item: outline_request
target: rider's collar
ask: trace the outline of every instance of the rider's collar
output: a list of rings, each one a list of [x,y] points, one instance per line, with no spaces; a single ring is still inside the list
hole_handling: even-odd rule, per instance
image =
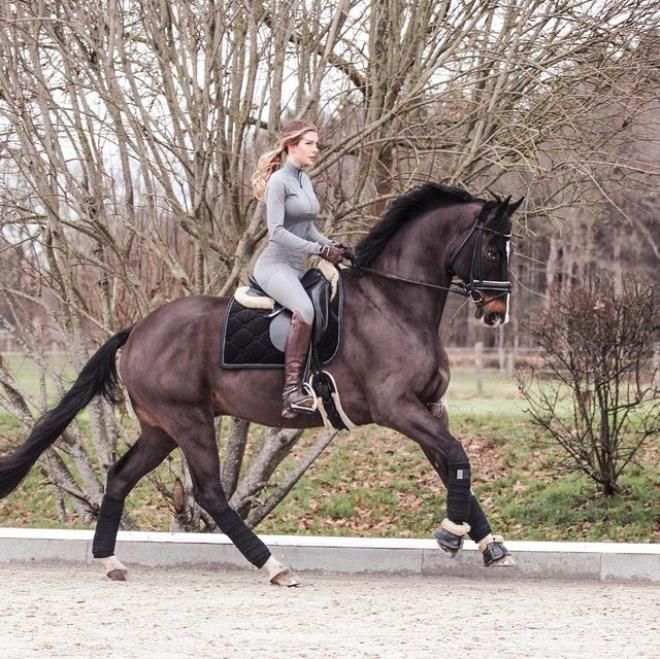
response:
[[[302,168],[297,166],[292,160],[288,159],[285,162],[284,168],[297,176],[301,175],[303,171],[303,169]]]

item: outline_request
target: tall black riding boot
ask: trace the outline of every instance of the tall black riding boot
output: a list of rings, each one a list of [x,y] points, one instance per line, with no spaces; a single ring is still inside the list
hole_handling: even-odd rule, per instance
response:
[[[285,350],[285,363],[283,399],[283,407],[282,416],[286,418],[293,418],[299,413],[313,413],[314,397],[305,391],[302,386],[302,380],[309,350],[312,330],[312,326],[304,321],[301,314],[294,312],[292,316],[291,323]]]

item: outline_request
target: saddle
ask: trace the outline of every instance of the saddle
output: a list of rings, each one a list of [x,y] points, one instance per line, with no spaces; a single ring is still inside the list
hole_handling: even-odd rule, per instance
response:
[[[229,303],[221,339],[221,354],[220,367],[228,369],[257,368],[284,368],[284,352],[291,319],[291,312],[277,303],[264,292],[251,277],[249,286],[239,287]],[[315,311],[312,334],[311,349],[314,361],[320,365],[327,363],[333,358],[339,347],[340,335],[342,294],[338,272],[333,268],[325,274],[318,267],[305,272],[301,282],[312,302]]]

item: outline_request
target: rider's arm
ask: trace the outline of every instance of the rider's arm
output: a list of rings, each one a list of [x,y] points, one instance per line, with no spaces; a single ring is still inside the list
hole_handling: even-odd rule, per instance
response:
[[[318,231],[318,230],[312,221],[308,230],[308,236],[314,241],[323,245],[327,245],[334,244],[334,241],[328,238]]]
[[[285,202],[286,190],[285,183],[278,177],[274,175],[268,180],[266,191],[266,207],[268,231],[272,241],[287,248],[306,254],[318,254],[320,249],[325,242],[308,241],[287,230],[284,225],[285,213]]]

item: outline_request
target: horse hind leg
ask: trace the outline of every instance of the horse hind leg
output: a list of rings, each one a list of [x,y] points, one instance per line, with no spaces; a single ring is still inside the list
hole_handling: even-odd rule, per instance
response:
[[[274,585],[295,586],[297,582],[287,567],[275,559],[268,548],[229,505],[220,480],[220,467],[212,418],[202,423],[197,418],[184,425],[184,415],[180,414],[168,429],[176,439],[186,458],[193,482],[197,501],[213,518],[222,532],[228,537],[247,560],[265,573],[270,583]]]
[[[94,558],[103,565],[108,578],[115,581],[126,581],[128,573],[127,568],[115,555],[116,538],[123,512],[125,499],[141,478],[159,465],[177,444],[161,429],[142,424],[142,431],[137,441],[108,472],[106,489],[98,515],[92,550]]]

